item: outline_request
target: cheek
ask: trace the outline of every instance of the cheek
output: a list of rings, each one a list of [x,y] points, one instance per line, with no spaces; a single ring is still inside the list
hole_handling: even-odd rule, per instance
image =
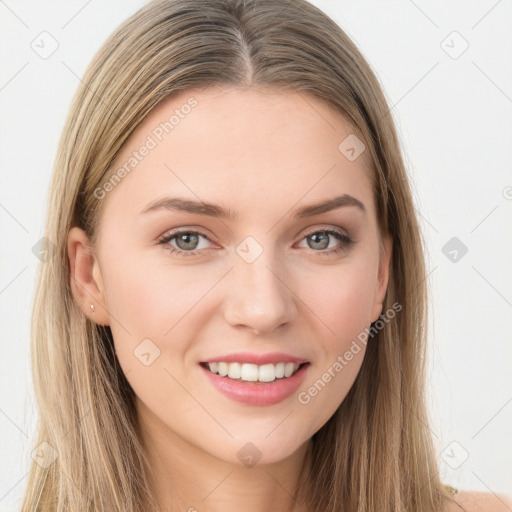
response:
[[[297,399],[304,413],[314,420],[313,433],[324,425],[343,401],[350,390],[360,370],[366,349],[367,331],[369,327],[374,288],[372,262],[360,260],[356,261],[348,261],[318,276],[313,286],[304,287],[302,294],[305,303],[310,307],[312,320],[315,324],[314,334],[318,359],[305,383],[299,391]]]
[[[198,303],[212,285],[207,279],[197,280],[197,272],[191,267],[183,267],[172,270],[169,265],[155,265],[150,261],[131,257],[129,261],[118,258],[112,260],[107,271],[108,278],[105,282],[109,312],[113,318],[111,319],[113,324],[119,323],[128,330],[161,338],[170,329],[190,310]]]
[[[172,267],[164,261],[157,264],[149,260],[135,258],[132,253],[131,258],[112,257],[107,266],[105,274],[109,278],[104,280],[110,317],[110,323],[120,364],[127,371],[140,364],[133,355],[143,341],[147,344],[151,352],[152,345],[145,340],[149,339],[156,345],[155,354],[160,350],[159,359],[155,360],[155,364],[172,368],[177,360],[183,360],[192,335],[201,323],[196,317],[209,314],[210,309],[208,293],[223,274],[216,271],[207,272],[202,279],[198,279],[198,270],[191,266]]]
[[[323,337],[327,344],[326,349],[329,351],[342,348],[344,343],[355,337],[363,330],[370,325],[375,286],[373,278],[373,261],[361,259],[353,259],[317,273],[314,282],[309,281],[302,286],[301,296],[313,315],[321,320]]]
[[[212,285],[208,282],[200,282],[195,278],[191,266],[188,270],[183,267],[174,271],[165,265],[157,267],[149,261],[135,258],[132,252],[131,259],[113,258],[107,271],[108,279],[105,283],[115,349],[119,363],[128,381],[138,397],[152,411],[162,410],[162,403],[178,403],[191,405],[187,396],[172,377],[174,374],[182,382],[180,363],[185,358],[189,340],[182,332],[188,325],[189,317],[193,317],[194,307]],[[184,414],[185,406],[180,410]]]

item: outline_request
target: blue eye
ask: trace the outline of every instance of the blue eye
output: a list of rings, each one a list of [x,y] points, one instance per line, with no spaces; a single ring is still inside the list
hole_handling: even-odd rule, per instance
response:
[[[184,230],[182,231],[176,231],[165,235],[157,242],[163,246],[171,253],[175,253],[182,257],[194,256],[202,251],[196,248],[202,238],[209,241],[207,236],[197,231]],[[333,229],[323,229],[307,233],[302,240],[308,239],[312,239],[314,244],[319,244],[321,249],[325,249],[323,242],[327,241],[327,246],[329,243],[329,236],[333,237],[340,242],[338,246],[333,249],[326,251],[313,251],[323,255],[330,256],[346,251],[352,247],[355,243],[351,238],[340,231]],[[179,246],[172,245],[168,242],[173,242]]]

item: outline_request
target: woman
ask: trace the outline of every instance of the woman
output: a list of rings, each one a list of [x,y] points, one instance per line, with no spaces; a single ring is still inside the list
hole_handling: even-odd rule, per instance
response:
[[[40,269],[33,318],[33,371],[40,416],[37,462],[33,464],[22,510],[173,511],[177,510],[404,511],[498,510],[504,503],[488,494],[459,492],[441,482],[424,400],[426,287],[422,240],[392,118],[376,77],[353,43],[335,23],[306,1],[160,0],[143,7],[112,34],[93,60],[74,99],[59,146],[45,234],[55,248],[52,259]]]

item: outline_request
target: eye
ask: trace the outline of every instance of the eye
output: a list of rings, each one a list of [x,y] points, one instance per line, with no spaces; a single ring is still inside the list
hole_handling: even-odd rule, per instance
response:
[[[322,254],[329,256],[338,254],[351,248],[355,242],[348,236],[342,232],[331,228],[319,230],[311,232],[305,236],[304,240],[307,242],[309,247]],[[327,251],[324,250],[329,247],[330,237],[337,239],[340,243],[335,248]]]
[[[201,238],[209,240],[206,236],[196,231],[178,231],[166,235],[159,240],[159,244],[165,245],[167,250],[171,253],[177,253],[181,256],[192,256],[198,254],[198,249],[202,249],[205,247],[198,247]],[[176,247],[168,243],[174,240],[177,246]]]

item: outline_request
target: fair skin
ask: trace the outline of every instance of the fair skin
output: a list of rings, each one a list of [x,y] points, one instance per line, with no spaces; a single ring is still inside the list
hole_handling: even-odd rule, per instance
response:
[[[118,156],[113,168],[119,169],[152,133],[192,96],[199,102],[103,199],[99,238],[92,254],[88,251],[89,240],[80,228],[71,228],[68,239],[72,289],[77,302],[93,322],[110,326],[119,362],[135,394],[142,439],[154,469],[153,495],[164,510],[237,511],[297,510],[292,496],[302,467],[309,464],[305,456],[313,435],[329,420],[349,391],[359,371],[365,352],[365,343],[338,374],[307,404],[298,402],[297,393],[309,388],[381,313],[388,282],[392,241],[384,236],[382,255],[379,251],[378,225],[369,177],[369,157],[367,151],[351,162],[337,148],[354,131],[340,114],[314,98],[289,92],[232,89],[227,87],[181,92],[159,105],[134,132]],[[289,397],[273,405],[257,406],[234,402],[211,385],[199,363],[213,357],[236,352],[270,353],[278,351],[303,358],[309,362],[304,383]],[[141,213],[150,203],[166,196],[217,204],[238,214],[231,219],[165,209]],[[294,218],[296,209],[325,201],[344,194],[355,197],[365,207],[346,206],[304,218]],[[250,468],[236,455],[248,442],[256,447],[261,458]],[[248,236],[255,241],[250,250],[262,249],[260,256],[250,263],[237,250]],[[159,350],[159,356],[146,366],[134,353],[143,340],[150,340],[144,352]],[[164,236],[179,229],[196,236],[194,245],[183,236],[159,243]],[[324,229],[335,229],[355,241],[348,246]],[[196,251],[196,255],[179,255],[179,251]]]
[[[443,512],[463,512],[463,510],[470,512],[512,512],[512,499],[508,496],[493,493],[473,491],[459,491],[457,495],[454,496],[455,503],[450,503],[445,506]]]

